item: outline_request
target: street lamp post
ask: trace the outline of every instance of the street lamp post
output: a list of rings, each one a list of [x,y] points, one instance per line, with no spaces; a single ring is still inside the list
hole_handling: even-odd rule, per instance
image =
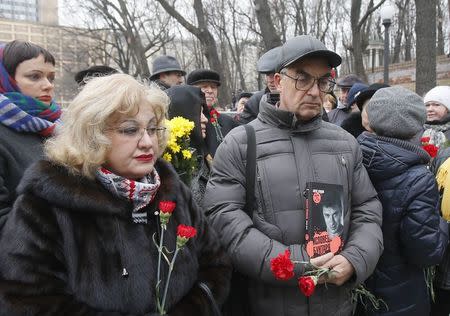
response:
[[[384,37],[384,84],[389,84],[389,32],[389,28],[392,22],[392,18],[393,18],[395,10],[393,6],[389,5],[382,7],[380,11],[380,15],[382,22],[382,23],[385,28]]]

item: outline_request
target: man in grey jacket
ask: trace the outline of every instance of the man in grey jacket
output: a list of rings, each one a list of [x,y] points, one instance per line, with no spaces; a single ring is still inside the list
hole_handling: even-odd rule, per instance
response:
[[[227,248],[236,270],[248,277],[247,291],[250,315],[351,315],[352,308],[351,289],[363,281],[372,273],[383,250],[381,223],[382,208],[376,193],[362,164],[362,155],[356,140],[340,128],[321,119],[323,98],[334,86],[331,76],[331,68],[341,64],[340,56],[329,50],[318,40],[306,34],[289,39],[282,47],[274,83],[280,93],[280,101],[274,106],[262,101],[257,119],[249,123],[255,130],[257,171],[255,197],[257,207],[249,217],[244,210],[246,191],[246,156],[247,138],[244,127],[238,127],[229,133],[217,150],[204,201],[210,221],[220,235],[222,244]],[[305,248],[305,189],[308,181],[341,185],[343,189],[344,246],[339,253],[330,253],[311,259]],[[333,272],[326,281],[327,285],[318,285],[313,295],[308,298],[301,294],[297,285],[297,278],[304,273],[309,261],[318,266],[332,268]],[[298,262],[295,267],[296,277],[288,281],[278,281],[270,270],[270,260],[289,249],[292,260]]]

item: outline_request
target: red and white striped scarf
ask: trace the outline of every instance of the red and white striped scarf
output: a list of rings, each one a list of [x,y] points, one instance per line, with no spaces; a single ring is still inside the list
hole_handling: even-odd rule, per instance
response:
[[[140,210],[150,203],[154,198],[161,184],[159,176],[155,168],[152,173],[148,175],[139,181],[131,180],[113,173],[105,168],[102,167],[97,170],[96,177],[99,182],[107,189],[117,197],[129,200],[133,203],[133,221],[136,223],[147,223],[147,216],[146,212],[140,212]]]

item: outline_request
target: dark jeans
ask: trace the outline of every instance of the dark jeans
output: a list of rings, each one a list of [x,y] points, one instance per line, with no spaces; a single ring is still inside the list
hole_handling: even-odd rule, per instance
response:
[[[450,314],[450,290],[445,290],[437,288],[435,294],[435,301],[432,305],[431,314],[431,316],[449,316]]]

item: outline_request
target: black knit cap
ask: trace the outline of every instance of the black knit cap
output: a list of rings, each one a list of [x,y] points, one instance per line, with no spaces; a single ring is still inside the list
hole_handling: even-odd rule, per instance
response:
[[[100,77],[110,75],[118,72],[117,70],[111,67],[103,65],[99,65],[95,66],[92,66],[79,72],[75,74],[74,78],[76,82],[80,85],[84,85],[85,84],[84,80],[89,78],[92,77]]]
[[[221,85],[220,76],[218,72],[212,70],[206,69],[197,69],[189,73],[189,74],[186,81],[188,85],[193,85],[205,82],[210,82],[215,83],[219,86]]]
[[[378,89],[390,87],[389,85],[381,83],[374,83],[369,86],[361,91],[354,99],[354,101],[357,105],[360,111],[362,111],[362,107],[366,100],[370,99],[375,93]]]

